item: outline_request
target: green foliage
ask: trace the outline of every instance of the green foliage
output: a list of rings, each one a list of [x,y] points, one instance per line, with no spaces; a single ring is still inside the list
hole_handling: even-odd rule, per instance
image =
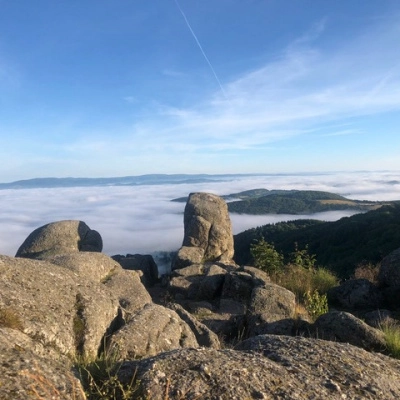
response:
[[[312,292],[308,291],[304,293],[304,304],[309,314],[313,320],[317,319],[319,316],[324,314],[328,312],[328,303],[326,294],[320,294],[317,289]]]
[[[252,244],[250,250],[254,260],[254,265],[258,268],[266,272],[271,275],[275,275],[281,272],[283,267],[283,256],[275,250],[274,245],[267,242],[263,239],[256,243]]]
[[[291,264],[286,264],[282,273],[273,278],[274,282],[293,292],[296,296],[298,302],[304,302],[304,293],[309,292],[314,292],[316,289],[320,294],[324,294],[331,288],[338,285],[338,278],[331,272],[324,268],[306,269],[300,266]]]
[[[398,323],[392,322],[385,322],[381,324],[380,329],[383,331],[386,343],[387,350],[390,355],[395,358],[400,359],[400,327]]]
[[[264,239],[268,242],[273,243],[277,251],[289,258],[289,254],[293,251],[293,244],[297,241],[299,248],[303,248],[308,244],[310,253],[315,254],[319,263],[332,271],[341,278],[347,279],[354,275],[355,267],[361,263],[378,263],[392,251],[398,248],[400,241],[400,202],[394,202],[389,206],[382,206],[376,210],[358,214],[332,222],[325,222],[313,220],[298,220],[266,225],[243,232],[235,236],[235,261],[239,264],[243,265],[251,262],[250,245],[256,240]]]
[[[308,244],[306,245],[304,249],[300,250],[296,241],[295,244],[295,251],[290,255],[292,263],[298,266],[300,266],[306,269],[313,269],[315,265],[316,261],[316,257],[315,254],[309,254],[308,248]]]
[[[273,281],[291,291],[295,294],[298,303],[302,303],[312,319],[316,319],[320,315],[328,312],[328,305],[326,293],[330,288],[338,285],[338,280],[334,274],[324,268],[315,268],[316,259],[315,255],[310,255],[308,251],[308,245],[302,251],[296,246],[292,258],[294,262],[284,265],[282,255],[276,251],[273,245],[262,239],[251,246],[251,250],[254,260],[254,265],[268,273]]]
[[[319,267],[312,272],[311,279],[311,284],[312,290],[318,290],[318,292],[322,294],[326,294],[329,289],[339,285],[339,281],[335,274],[329,270],[323,267]]]
[[[126,400],[135,398],[139,399],[138,395],[140,390],[140,383],[134,375],[129,383],[125,384],[121,382],[118,376],[122,363],[115,354],[111,354],[103,353],[99,358],[91,362],[87,362],[84,360],[77,360],[76,365],[83,386],[88,400]]]
[[[0,308],[0,327],[4,327],[18,330],[23,331],[23,325],[18,314],[11,308]]]

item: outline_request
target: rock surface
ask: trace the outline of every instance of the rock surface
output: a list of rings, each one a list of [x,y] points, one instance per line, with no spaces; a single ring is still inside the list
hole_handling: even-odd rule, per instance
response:
[[[15,257],[38,258],[44,258],[55,255],[82,251],[97,252],[101,252],[103,244],[100,234],[96,231],[89,228],[84,222],[75,220],[67,220],[50,223],[36,229],[30,234],[19,248]]]
[[[233,263],[234,247],[232,229],[231,223],[226,202],[221,197],[207,193],[192,193],[189,196],[184,213],[184,236],[182,247],[179,251],[173,264],[172,269],[182,268],[194,263],[201,263],[205,261],[214,262],[219,261],[225,263]]]
[[[36,340],[33,340],[18,330],[10,329],[0,327],[0,400],[7,400],[49,399],[78,400],[85,400],[86,398],[80,382],[76,377],[71,369],[71,362],[67,359],[56,353],[54,349],[48,347],[43,345]]]
[[[168,307],[175,311],[179,315],[182,320],[188,324],[194,334],[199,345],[203,347],[207,347],[217,349],[221,348],[219,339],[217,335],[206,326],[196,319],[193,315],[186,311],[183,307],[178,304],[172,304],[174,303],[168,305]]]
[[[151,356],[162,352],[183,347],[198,347],[198,343],[194,334],[190,328],[178,315],[175,311],[155,304],[148,304],[143,309],[132,315],[123,327],[110,337],[109,351],[114,352],[119,359],[134,359],[147,356]]]
[[[247,334],[250,336],[256,336],[262,333],[272,332],[277,333],[285,333],[289,334],[293,329],[293,324],[291,318],[294,317],[295,309],[295,295],[287,289],[272,283],[267,283],[263,286],[257,287],[253,289],[246,318],[247,322]],[[279,321],[285,321],[284,324]]]
[[[157,265],[151,255],[129,254],[125,256],[117,255],[111,257],[118,262],[124,269],[130,270],[143,271],[143,276],[142,280],[146,287],[150,287],[154,285],[159,279],[159,274]]]
[[[0,256],[0,274],[2,278],[0,282],[0,308],[6,307],[20,319],[24,333],[44,344],[55,348],[62,354],[95,356],[102,341],[103,336],[118,315],[118,302],[114,295],[104,287],[89,280],[81,279],[73,272],[45,261]]]
[[[400,248],[391,253],[382,260],[378,276],[379,285],[400,288]]]
[[[367,350],[382,351],[385,349],[386,345],[382,331],[377,330],[351,314],[346,312],[333,311],[322,315],[314,322],[314,330],[317,337],[323,339],[342,342],[349,343],[355,346],[361,347]]]
[[[295,297],[293,293],[271,282],[267,274],[252,267],[239,267],[232,262],[233,241],[226,203],[217,196],[199,193],[190,196],[185,211],[185,235],[183,244],[168,285],[164,287],[154,279],[154,271],[144,278],[143,267],[139,271],[125,270],[113,259],[101,253],[101,236],[81,221],[63,221],[46,225],[31,233],[17,252],[18,258],[0,256],[0,399],[66,399],[83,400],[85,395],[72,365],[77,358],[94,359],[106,350],[118,360],[128,359],[117,372],[122,382],[138,381],[145,399],[272,399],[400,399],[400,362],[379,354],[368,353],[358,347],[373,351],[387,351],[383,334],[347,312],[332,311],[319,317],[314,324],[295,319]],[[344,308],[372,308],[365,316],[376,325],[385,320],[396,322],[397,312],[373,310],[381,301],[379,288],[359,279],[345,284],[335,292],[337,302]],[[394,252],[385,262],[386,267],[380,277],[384,293],[396,303],[400,287],[397,277],[399,266],[398,254]],[[251,336],[233,349],[221,350],[219,338],[237,342]],[[310,338],[277,335],[295,335],[300,333]],[[141,280],[149,283],[148,292]],[[153,303],[150,293],[159,303]]]
[[[144,395],[152,399],[200,399],[231,400],[254,399],[328,399],[397,399],[400,395],[400,362],[378,354],[372,354],[350,345],[305,338],[268,335],[255,337],[238,345],[235,350],[193,349],[182,349],[161,354],[141,361],[124,363],[119,373],[121,381],[129,381],[134,374],[140,380]]]
[[[384,295],[387,303],[390,307],[400,308],[400,248],[391,253],[382,260],[380,270],[378,276],[378,281],[383,290]]]
[[[346,281],[340,285],[332,288],[328,291],[327,295],[330,306],[335,306],[345,310],[353,310],[378,309],[382,307],[384,299],[381,291],[376,286],[366,279],[354,279]]]

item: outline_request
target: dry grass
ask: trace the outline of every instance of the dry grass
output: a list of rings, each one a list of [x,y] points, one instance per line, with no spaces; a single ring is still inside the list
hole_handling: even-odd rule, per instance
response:
[[[380,263],[376,264],[366,263],[362,263],[357,266],[354,273],[354,278],[357,279],[366,279],[372,283],[374,284],[378,284],[378,277],[380,269]]]
[[[331,199],[333,200],[318,200],[319,203],[324,204],[338,204],[353,205],[358,204],[353,201],[349,200],[337,200]]]
[[[299,320],[303,320],[310,321],[311,319],[311,317],[308,312],[306,308],[303,304],[296,302],[294,316],[295,319]]]
[[[338,280],[334,274],[324,268],[310,269],[306,269],[300,266],[291,264],[286,265],[282,273],[271,276],[271,280],[281,286],[282,286],[291,291],[295,294],[298,303],[303,303],[303,299],[304,293],[318,291],[321,295],[325,294],[331,288],[338,285]]]
[[[93,361],[89,361],[82,359],[78,359],[75,364],[78,371],[88,400],[117,400],[142,399],[139,394],[140,388],[140,383],[136,378],[134,373],[130,382],[126,384],[120,381],[118,375],[120,369],[123,362],[119,358],[117,354],[113,353],[103,353],[100,357]]]
[[[0,327],[4,327],[13,329],[23,331],[23,325],[17,312],[11,308],[7,307],[9,308],[0,308]]]

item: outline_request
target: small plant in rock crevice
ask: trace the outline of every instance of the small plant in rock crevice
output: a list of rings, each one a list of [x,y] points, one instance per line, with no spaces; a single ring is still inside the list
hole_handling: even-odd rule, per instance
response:
[[[120,369],[123,363],[115,353],[106,353],[101,354],[98,358],[92,361],[78,358],[75,363],[75,367],[78,372],[88,400],[115,400],[144,399],[140,395],[140,383],[136,378],[134,373],[130,382],[126,383],[121,382],[118,375]]]
[[[23,325],[17,312],[11,308],[7,307],[3,308],[1,306],[0,311],[0,327],[4,327],[13,329],[23,331]]]
[[[73,331],[75,340],[75,344],[76,350],[78,354],[82,354],[85,340],[86,327],[86,323],[84,315],[85,310],[85,306],[83,297],[79,292],[76,296],[75,309],[75,314],[73,320]]]

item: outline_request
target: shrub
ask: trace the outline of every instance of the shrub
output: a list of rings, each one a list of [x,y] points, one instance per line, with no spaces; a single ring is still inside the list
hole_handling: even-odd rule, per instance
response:
[[[339,285],[339,281],[335,274],[328,270],[321,267],[314,270],[311,277],[312,283],[312,290],[317,290],[321,294],[326,294],[329,289]]]
[[[317,289],[312,292],[308,290],[304,295],[304,303],[307,310],[310,316],[313,320],[317,319],[319,316],[324,314],[328,312],[328,303],[326,294],[320,294]]]
[[[310,254],[308,250],[308,245],[306,245],[304,249],[300,250],[296,241],[295,246],[295,251],[290,254],[290,259],[291,263],[302,267],[306,269],[312,269],[315,267],[316,259],[316,255],[314,254]]]
[[[302,301],[303,294],[308,291],[312,290],[312,281],[311,279],[312,275],[311,271],[298,266],[292,264],[288,264],[283,269],[282,273],[272,278],[273,281],[279,285],[293,292],[296,296],[297,301]]]
[[[267,242],[263,239],[262,239],[256,243],[251,245],[250,251],[252,256],[254,260],[254,265],[258,268],[266,272],[270,275],[275,275],[281,272],[283,268],[283,258],[282,254],[278,253],[275,249],[274,245]]]
[[[12,308],[0,308],[0,327],[5,327],[18,330],[23,331],[23,326],[19,316],[18,315]]]

